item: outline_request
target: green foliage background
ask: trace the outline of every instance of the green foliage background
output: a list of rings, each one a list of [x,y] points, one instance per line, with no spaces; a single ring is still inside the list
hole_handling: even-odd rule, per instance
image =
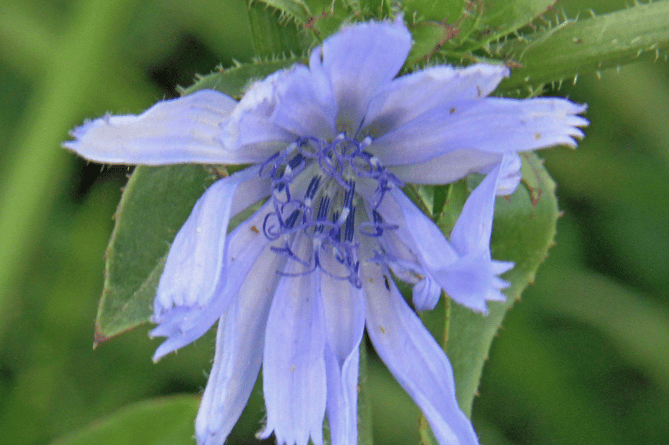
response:
[[[69,129],[106,112],[137,113],[163,98],[176,96],[175,85],[190,85],[195,73],[207,73],[217,66],[251,59],[252,43],[244,0],[56,0],[7,0],[0,4],[0,337],[0,435],[3,444],[43,445],[134,403],[163,395],[200,393],[214,352],[211,334],[155,365],[149,360],[159,340],[149,340],[144,326],[92,349],[94,319],[102,285],[103,253],[113,226],[112,216],[129,169],[94,166],[59,148]],[[576,151],[560,147],[540,152],[558,185],[557,191],[564,217],[559,221],[557,243],[533,284],[509,313],[491,351],[472,418],[483,444],[663,444],[669,442],[669,189],[669,67],[662,61],[640,63],[602,72],[602,78],[582,74],[575,85],[566,81],[557,93],[589,104],[587,137]],[[376,443],[386,445],[418,443],[418,412],[384,368],[371,359],[369,372]],[[599,14],[626,7],[623,0],[560,0],[555,7],[572,17],[590,7]],[[259,399],[252,401],[230,444],[250,444],[262,416]],[[193,398],[185,397],[165,407],[166,415],[192,426]],[[122,415],[141,416],[144,405],[124,410]],[[175,419],[173,430],[183,428]]]

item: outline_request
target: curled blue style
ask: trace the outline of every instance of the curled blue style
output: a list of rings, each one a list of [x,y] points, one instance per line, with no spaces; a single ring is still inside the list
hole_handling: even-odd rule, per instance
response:
[[[557,97],[519,100],[488,97],[510,70],[502,65],[475,64],[465,68],[435,66],[397,78],[411,47],[411,36],[400,17],[393,22],[370,22],[345,27],[312,51],[308,66],[296,65],[252,84],[239,103],[220,92],[205,90],[178,99],[162,101],[139,116],[109,116],[86,123],[72,132],[73,140],[63,145],[84,157],[98,162],[155,165],[179,163],[242,164],[250,166],[213,184],[199,200],[171,246],[155,299],[152,336],[167,337],[154,354],[154,360],[193,341],[219,320],[215,358],[195,426],[199,445],[223,444],[243,410],[262,365],[267,421],[259,437],[275,435],[279,444],[323,444],[323,419],[327,413],[332,445],[357,444],[357,388],[360,344],[365,328],[380,358],[425,414],[440,444],[478,444],[472,425],[457,405],[452,371],[448,358],[398,291],[393,277],[413,285],[413,304],[417,310],[433,309],[442,293],[468,308],[486,313],[486,302],[505,300],[501,290],[508,285],[499,276],[514,265],[492,259],[489,248],[495,196],[513,192],[521,178],[518,152],[562,144],[575,146],[587,121],[579,115],[586,107]],[[447,184],[475,172],[486,176],[469,197],[449,238],[401,191],[404,183]],[[238,213],[259,201],[262,205],[250,218],[229,231],[229,220]]]

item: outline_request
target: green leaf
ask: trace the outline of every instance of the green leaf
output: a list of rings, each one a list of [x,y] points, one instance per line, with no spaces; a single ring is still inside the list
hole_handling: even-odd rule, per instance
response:
[[[473,52],[516,31],[530,23],[543,13],[550,9],[555,0],[516,0],[489,2],[485,1],[438,1],[412,0],[403,2],[403,9],[408,17],[413,17],[416,22],[412,24],[411,28],[415,43],[408,58],[408,66],[423,60],[428,60],[434,55],[462,61],[465,56],[473,61],[481,58]]]
[[[448,310],[446,351],[453,367],[459,405],[466,414],[470,416],[473,400],[478,388],[481,372],[493,339],[506,312],[520,296],[529,283],[533,282],[536,271],[553,243],[558,215],[557,203],[554,192],[555,185],[535,153],[525,153],[523,161],[523,182],[509,198],[497,198],[491,245],[493,258],[497,260],[513,261],[516,266],[502,277],[511,284],[504,292],[507,298],[505,303],[488,302],[489,313],[485,316],[450,301]],[[450,227],[450,218],[446,223]]]
[[[412,34],[413,42],[411,49],[406,61],[405,66],[410,67],[424,60],[428,60],[441,49],[443,45],[449,44],[459,31],[454,25],[444,23],[435,21],[422,21],[412,25],[410,29]]]
[[[520,40],[511,40],[492,47],[491,51],[511,61],[514,66],[518,65],[509,78],[501,82],[500,89],[507,91],[525,87],[537,87],[546,82],[561,81],[565,78],[572,78],[583,73],[594,72],[645,57],[657,58],[669,45],[669,1],[661,1],[649,4],[639,4],[628,9],[577,21],[568,21],[524,37]]]
[[[309,46],[309,42],[301,42],[299,34],[300,15],[294,16],[289,11],[296,12],[296,7],[302,2],[271,2],[275,4],[286,3],[291,7],[287,10],[277,9],[263,1],[249,1],[248,11],[255,53],[259,57],[270,57],[294,54],[300,54]]]
[[[197,200],[216,177],[203,166],[187,164],[158,167],[141,166],[136,168],[124,190],[116,215],[116,224],[106,254],[105,282],[96,320],[95,343],[99,343],[111,337],[148,321],[153,311],[153,301],[169,248],[177,232],[186,220]]]
[[[343,23],[356,22],[372,19],[382,19],[388,17],[390,10],[389,4],[383,0],[336,0],[251,0],[249,11],[257,54],[264,56],[283,55],[290,53],[303,54],[340,29]]]
[[[188,396],[176,396],[142,402],[126,407],[107,417],[77,432],[55,441],[50,445],[153,445],[194,444],[193,433],[194,424],[199,402],[198,397]]]
[[[556,0],[513,0],[511,1],[504,1],[486,2],[482,9],[482,24],[485,26],[483,38],[479,41],[482,43],[492,41],[514,32],[530,23],[543,13],[549,11]]]
[[[466,0],[403,0],[402,7],[407,17],[412,17],[416,16],[419,20],[423,20],[446,21],[452,23],[461,16],[466,7]]]

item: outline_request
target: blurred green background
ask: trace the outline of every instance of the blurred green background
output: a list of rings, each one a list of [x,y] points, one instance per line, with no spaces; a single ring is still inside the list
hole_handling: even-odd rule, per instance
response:
[[[0,9],[0,443],[22,445],[45,444],[135,402],[169,394],[200,394],[214,353],[212,334],[155,365],[149,360],[159,341],[147,339],[148,325],[92,349],[93,325],[102,285],[105,247],[113,226],[112,217],[129,169],[89,164],[59,147],[71,128],[103,113],[137,113],[161,99],[176,96],[175,85],[190,85],[195,73],[208,73],[218,65],[229,66],[234,58],[246,62],[253,56],[244,0],[141,1],[137,0],[3,0]],[[669,68],[663,60],[604,72],[601,80],[591,73],[553,93],[589,104],[587,137],[576,151],[560,147],[540,152],[557,182],[563,218],[559,221],[557,243],[533,284],[509,314],[492,348],[472,417],[483,444],[669,444],[669,130]],[[414,429],[420,414],[383,367],[372,360],[370,374],[377,443],[386,445],[419,443]],[[625,7],[624,0],[560,0],[557,5],[573,17],[588,6],[599,14]],[[253,443],[262,415],[257,397],[229,443]]]

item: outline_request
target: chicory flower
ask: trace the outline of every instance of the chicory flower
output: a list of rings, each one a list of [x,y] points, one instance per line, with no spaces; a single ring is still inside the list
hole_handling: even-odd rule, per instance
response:
[[[308,66],[296,65],[253,84],[239,102],[219,92],[204,90],[179,99],[162,101],[139,116],[105,116],[72,131],[74,140],[63,145],[86,158],[105,163],[158,165],[175,163],[242,164],[250,166],[214,183],[199,200],[171,246],[157,292],[152,336],[167,337],[155,353],[154,360],[196,340],[219,319],[216,353],[196,423],[198,444],[223,444],[244,408],[262,364],[267,422],[259,437],[275,434],[279,444],[323,444],[322,423],[327,412],[332,445],[357,444],[357,387],[360,344],[365,328],[380,358],[425,414],[440,444],[478,444],[472,425],[457,405],[452,370],[445,354],[398,291],[394,278],[413,284],[413,304],[417,310],[433,309],[443,290],[451,299],[476,311],[486,312],[486,301],[502,301],[505,282],[498,277],[513,265],[491,259],[489,247],[495,195],[512,193],[520,179],[520,152],[559,144],[574,145],[587,121],[578,115],[586,108],[556,97],[521,100],[487,97],[510,71],[503,65],[476,64],[462,69],[439,65],[396,78],[411,48],[411,35],[400,18],[393,22],[371,22],[346,27],[311,52]],[[401,190],[406,183],[446,184],[474,173],[487,175],[469,197],[449,239]],[[262,205],[245,221],[230,231],[230,218],[257,202]]]

